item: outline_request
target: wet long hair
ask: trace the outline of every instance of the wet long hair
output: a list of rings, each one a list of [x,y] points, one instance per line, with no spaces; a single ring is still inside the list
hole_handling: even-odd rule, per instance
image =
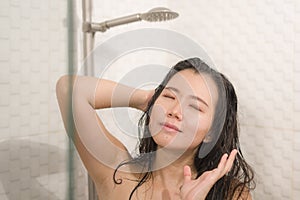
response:
[[[157,149],[157,145],[151,136],[149,125],[151,110],[155,102],[171,78],[177,73],[186,69],[192,69],[197,73],[207,75],[213,80],[217,87],[218,93],[218,99],[216,105],[216,110],[211,128],[209,132],[212,142],[206,143],[200,143],[195,154],[193,163],[197,173],[197,178],[207,171],[212,170],[217,167],[221,158],[224,153],[229,153],[234,149],[238,150],[237,154],[230,172],[221,178],[213,185],[206,198],[208,200],[218,200],[231,199],[235,196],[240,197],[243,193],[255,188],[254,175],[254,171],[246,162],[242,154],[239,141],[237,114],[237,97],[233,86],[224,75],[211,68],[199,58],[191,58],[186,60],[181,61],[172,67],[160,85],[156,88],[153,96],[149,102],[146,110],[143,114],[139,121],[139,141],[138,146],[139,152],[138,156],[131,159],[131,160],[122,162],[116,169],[114,173],[113,179],[116,184],[122,184],[122,179],[116,179],[116,174],[119,168],[125,165],[140,165],[141,169],[140,177],[136,180],[137,184],[132,191],[129,197],[130,200],[139,187],[147,181],[152,179],[152,167]]]

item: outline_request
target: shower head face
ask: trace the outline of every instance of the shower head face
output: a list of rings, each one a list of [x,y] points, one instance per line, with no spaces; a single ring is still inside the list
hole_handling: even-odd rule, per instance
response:
[[[170,10],[170,9],[162,7],[157,7],[159,8],[154,8],[150,10],[146,13],[141,14],[141,19],[145,20],[146,21],[154,22],[159,21],[164,21],[173,19],[179,16],[179,14],[175,12]]]

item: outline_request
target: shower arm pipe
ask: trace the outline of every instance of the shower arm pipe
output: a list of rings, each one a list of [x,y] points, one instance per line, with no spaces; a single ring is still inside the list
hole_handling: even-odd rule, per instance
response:
[[[84,22],[83,25],[83,32],[91,32],[93,33],[98,31],[103,32],[112,27],[117,26],[134,22],[140,21],[142,20],[140,12],[136,14],[134,14],[123,17],[118,18],[111,20],[106,21],[101,23],[94,23]]]

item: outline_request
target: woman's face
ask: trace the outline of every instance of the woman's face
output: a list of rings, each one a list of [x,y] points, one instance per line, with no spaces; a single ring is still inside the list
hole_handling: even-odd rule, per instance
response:
[[[212,123],[217,96],[217,90],[215,84],[209,76],[205,74],[200,74],[191,69],[187,69],[179,72],[172,77],[160,95],[155,102],[152,109],[150,117],[149,128],[154,141],[157,143],[159,148],[178,149],[195,149],[202,141],[207,142],[210,139],[205,137],[210,128]]]

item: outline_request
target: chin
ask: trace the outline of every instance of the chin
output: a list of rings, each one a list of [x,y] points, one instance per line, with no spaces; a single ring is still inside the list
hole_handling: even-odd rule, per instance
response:
[[[189,149],[193,149],[192,145],[191,147],[191,142],[183,142],[183,140],[182,139],[177,137],[173,137],[167,134],[159,133],[157,135],[153,136],[154,141],[155,141],[158,146],[158,148],[163,149],[171,150],[176,151],[185,151]]]

